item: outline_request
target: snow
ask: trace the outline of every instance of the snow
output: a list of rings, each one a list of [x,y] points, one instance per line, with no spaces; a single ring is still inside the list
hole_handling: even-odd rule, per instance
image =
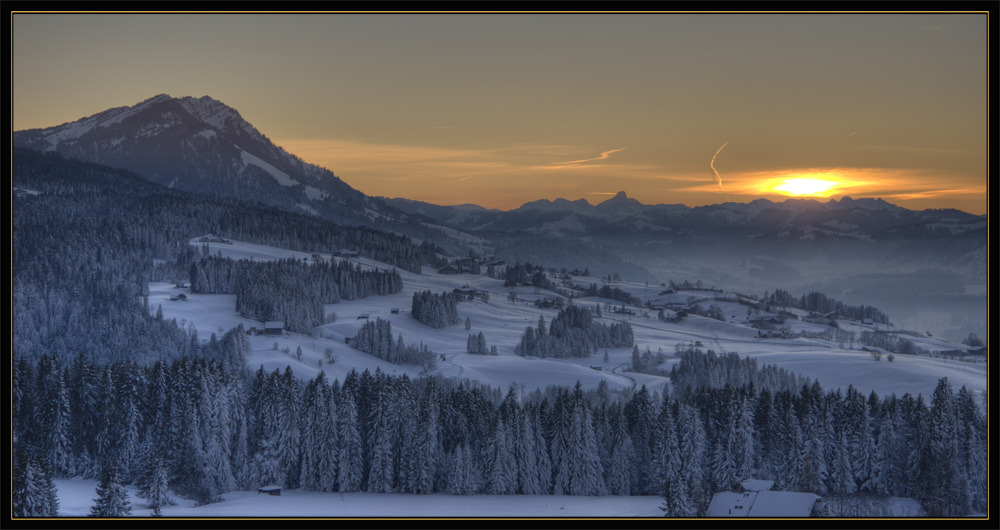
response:
[[[212,130],[208,129],[205,129],[194,135],[205,139],[215,138],[214,137],[216,136],[216,132]]]
[[[961,234],[967,231],[981,229],[987,227],[987,220],[974,222],[958,224],[956,223],[945,223],[943,222],[927,224],[927,228],[934,230],[942,229],[947,230],[953,235]]]
[[[740,486],[747,491],[766,491],[771,489],[774,485],[774,480],[748,479],[740,483]]]
[[[808,517],[812,511],[815,502],[821,498],[812,493],[781,491],[762,491],[756,494],[756,498],[751,507],[748,516],[753,517]]]
[[[248,491],[235,491],[224,494],[221,502],[195,507],[191,501],[172,496],[178,505],[162,507],[163,517],[170,517],[662,517],[661,505],[664,499],[659,496],[535,496],[513,495],[502,496],[476,495],[472,496],[356,493],[327,493],[284,489],[279,497]],[[96,497],[97,481],[79,479],[55,480],[59,492],[61,516],[84,517],[88,515]],[[128,485],[133,517],[148,517],[152,511],[143,500],[137,497],[135,488]]]
[[[706,517],[809,517],[816,502],[820,497],[811,493],[780,491],[768,491],[748,491],[744,493],[738,493],[726,491],[715,494],[706,513]]]
[[[313,187],[308,186],[304,186],[305,190],[305,194],[310,200],[315,201],[323,200],[329,197],[329,194],[323,191]]]
[[[272,176],[281,186],[294,186],[300,183],[285,173],[259,158],[245,151],[241,151],[241,158],[244,166],[254,165],[262,169]]]
[[[858,228],[858,225],[836,220],[832,220],[821,224],[829,227],[841,230],[854,230]]]
[[[477,236],[474,236],[447,226],[428,223],[421,223],[426,227],[442,231],[450,237],[466,243],[470,243],[480,245],[488,245],[490,242]]]
[[[320,215],[319,212],[310,206],[301,203],[297,203],[296,206],[309,213],[313,215]]]
[[[559,311],[534,307],[532,300],[556,295],[533,287],[503,288],[503,281],[472,274],[441,275],[426,266],[420,275],[399,270],[404,286],[400,293],[326,305],[324,311],[338,314],[337,322],[316,327],[312,334],[248,337],[254,350],[247,360],[254,369],[263,365],[268,371],[290,366],[298,378],[313,379],[321,369],[331,379],[343,379],[353,368],[416,377],[422,371],[417,367],[391,364],[345,345],[344,337],[353,337],[365,321],[356,319],[361,314],[390,321],[394,335],[402,334],[407,344],[425,343],[436,353],[437,367],[430,373],[475,380],[503,390],[514,384],[528,392],[552,385],[572,386],[579,380],[585,389],[594,389],[604,380],[611,390],[644,386],[661,394],[668,386],[667,377],[623,371],[631,364],[631,348],[608,348],[609,362],[603,362],[604,349],[584,358],[545,359],[518,356],[513,351],[526,327],[536,325],[541,314],[549,324]],[[755,329],[742,324],[747,307],[718,298],[736,299],[734,294],[708,291],[684,290],[659,297],[671,303],[697,299],[702,306],[719,305],[728,323],[691,314],[678,324],[659,321],[652,310],[649,317],[616,315],[605,310],[601,323],[630,322],[639,350],[663,351],[669,358],[659,367],[667,371],[680,360],[674,356],[676,344],[704,343],[701,349],[735,353],[818,380],[825,390],[853,386],[863,393],[931,395],[940,377],[948,377],[955,389],[986,390],[986,364],[898,354],[893,362],[873,360],[868,352],[841,349],[839,344],[819,339],[760,339]],[[235,314],[235,295],[206,295],[175,288],[171,282],[150,283],[149,307],[152,313],[161,305],[165,317],[196,328],[200,339],[207,340],[212,333],[221,334],[242,323],[246,329],[261,323]],[[458,311],[461,322],[470,317],[471,331],[460,324],[435,330],[418,322],[408,314],[415,291],[446,292],[465,285],[491,293],[489,301],[459,302]],[[313,254],[236,241],[229,243],[207,243],[210,253],[238,259],[272,260],[292,257],[311,262]],[[499,356],[467,354],[467,336],[483,332],[488,346],[497,345]],[[938,338],[906,336],[921,348],[936,351],[961,347]],[[612,285],[640,297],[651,296],[663,289],[639,283],[617,282]],[[823,331],[825,326],[791,319],[785,324],[793,330]],[[621,303],[597,298],[577,298],[574,304],[589,307],[607,302],[619,307]],[[386,270],[392,266],[365,258],[350,259],[364,266]],[[843,321],[840,327],[853,331],[870,330],[876,327]],[[189,297],[186,302],[168,300],[182,291]],[[512,303],[506,299],[512,289],[521,301]],[[327,363],[325,349],[331,349],[336,363]],[[292,355],[299,346],[304,351],[301,362]],[[189,241],[199,250],[203,244],[195,238]],[[389,311],[394,307],[402,309],[398,315]],[[341,259],[322,254],[322,259]]]

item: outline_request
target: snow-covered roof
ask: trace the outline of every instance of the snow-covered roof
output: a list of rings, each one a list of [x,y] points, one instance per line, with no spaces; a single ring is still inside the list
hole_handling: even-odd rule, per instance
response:
[[[747,517],[757,495],[757,492],[737,493],[729,491],[725,491],[714,495],[706,513],[706,517]]]
[[[737,493],[726,491],[714,495],[706,514],[709,517],[809,517],[817,501],[821,500],[820,496],[810,493],[778,491],[748,491],[744,493]]]
[[[284,329],[284,321],[269,321],[264,323],[264,329]]]
[[[775,482],[771,480],[749,479],[740,483],[741,487],[746,491],[766,491],[771,489]]]
[[[817,501],[822,499],[815,494],[802,492],[774,491],[760,491],[750,510],[749,517],[809,517]]]

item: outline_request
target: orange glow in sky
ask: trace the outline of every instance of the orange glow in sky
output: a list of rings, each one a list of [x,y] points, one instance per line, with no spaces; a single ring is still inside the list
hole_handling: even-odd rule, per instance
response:
[[[987,212],[990,138],[983,119],[989,112],[989,12],[948,13],[488,14],[248,14],[50,13],[18,12],[11,16],[12,130],[52,127],[162,94],[213,98],[232,108],[273,142],[305,161],[330,169],[347,184],[369,195],[508,209],[542,198],[600,202],[622,190],[643,203],[701,205],[757,199],[880,197],[910,208],[956,208],[978,214]]]
[[[779,185],[774,187],[773,190],[784,194],[795,196],[813,196],[828,197],[834,193],[839,183],[834,181],[804,178],[797,178],[795,179],[786,179]]]

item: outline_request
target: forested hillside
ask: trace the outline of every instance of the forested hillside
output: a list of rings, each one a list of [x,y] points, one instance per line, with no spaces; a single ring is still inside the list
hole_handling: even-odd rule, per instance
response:
[[[419,272],[423,252],[407,238],[370,229],[340,226],[317,218],[271,208],[170,190],[144,181],[127,172],[21,149],[14,149],[12,185],[38,194],[16,194],[12,201],[12,319],[14,356],[26,360],[49,354],[67,360],[83,350],[91,359],[103,362],[125,361],[148,362],[193,354],[191,336],[171,322],[156,320],[144,305],[148,281],[184,281],[201,255],[188,243],[191,238],[207,234],[302,251],[330,254],[345,248],[409,271]]]

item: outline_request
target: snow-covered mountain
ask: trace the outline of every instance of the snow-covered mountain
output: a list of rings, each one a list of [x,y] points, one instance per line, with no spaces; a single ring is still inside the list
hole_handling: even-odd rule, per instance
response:
[[[781,202],[758,199],[748,203],[727,203],[694,207],[677,204],[646,205],[620,192],[612,198],[593,206],[583,198],[575,201],[563,199],[532,201],[514,210],[506,211],[433,206],[413,201],[394,203],[405,211],[423,213],[443,224],[461,223],[465,228],[505,232],[522,231],[617,244],[641,244],[666,237],[677,242],[690,241],[704,244],[741,242],[755,245],[778,242],[819,240],[873,243],[904,240],[914,242],[957,238],[985,242],[986,218],[955,210],[910,210],[879,199],[846,197],[825,202],[809,199],[791,199]]]
[[[56,152],[65,157],[128,169],[153,182],[172,188],[281,206],[343,222],[366,223],[378,219],[406,217],[397,210],[352,188],[328,170],[305,162],[276,145],[243,118],[238,111],[208,96],[175,98],[162,94],[132,106],[115,108],[59,126],[14,132],[13,145],[48,152]]]

